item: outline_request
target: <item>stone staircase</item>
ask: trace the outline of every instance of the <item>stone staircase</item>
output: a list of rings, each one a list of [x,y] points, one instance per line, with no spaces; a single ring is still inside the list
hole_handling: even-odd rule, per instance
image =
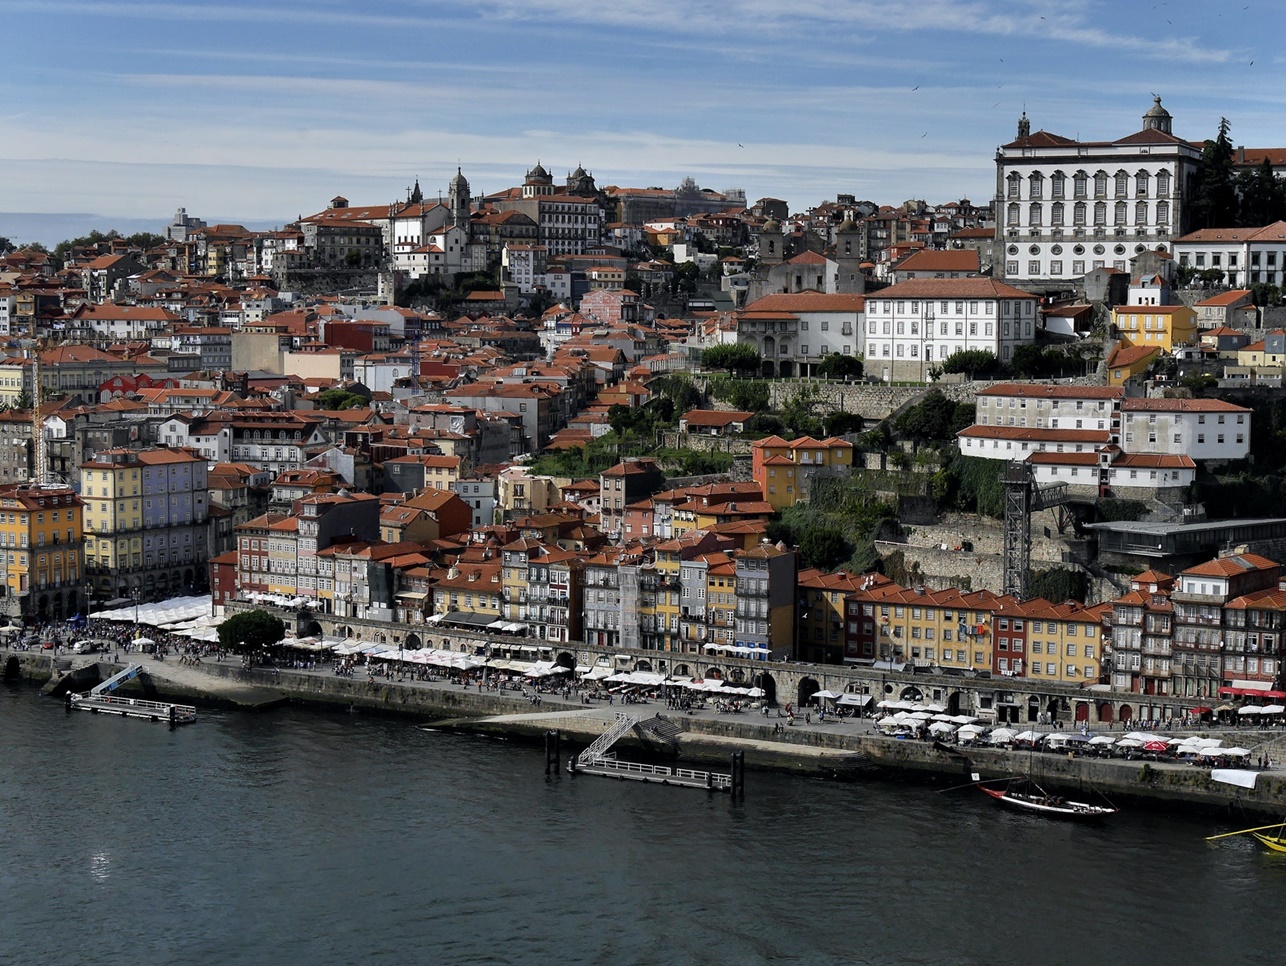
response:
[[[666,716],[658,713],[655,717],[641,722],[636,726],[635,730],[643,740],[656,745],[659,750],[671,753],[677,753],[679,749],[678,736],[684,733],[685,728]]]

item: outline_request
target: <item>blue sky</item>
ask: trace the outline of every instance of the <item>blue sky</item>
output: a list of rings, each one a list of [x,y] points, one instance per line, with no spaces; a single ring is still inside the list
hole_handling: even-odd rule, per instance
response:
[[[1230,118],[1235,144],[1286,147],[1286,55],[1279,52],[1286,5],[1278,1],[1127,0],[656,0],[628,5],[605,0],[364,0],[162,0],[0,0],[6,62],[0,109],[0,211],[84,212],[165,218],[180,205],[196,216],[274,222],[319,210],[336,193],[362,204],[398,199],[417,176],[427,196],[441,193],[459,163],[477,193],[514,185],[538,159],[559,176],[581,163],[604,185],[673,186],[687,174],[709,188],[744,187],[749,198],[781,197],[798,211],[847,191],[875,201],[985,199],[994,189],[994,147],[1012,138],[1024,107],[1038,130],[1105,140],[1132,133],[1156,91],[1175,118],[1175,134],[1197,140],[1212,135],[1221,115]]]

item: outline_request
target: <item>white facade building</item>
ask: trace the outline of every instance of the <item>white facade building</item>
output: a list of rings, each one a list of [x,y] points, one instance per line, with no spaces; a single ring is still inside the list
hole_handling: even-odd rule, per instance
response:
[[[1010,282],[1054,287],[1078,279],[1094,269],[1108,267],[1127,272],[1129,258],[1148,249],[1165,252],[1185,228],[1187,185],[1199,165],[1201,146],[1172,135],[1171,117],[1156,97],[1152,108],[1143,115],[1143,129],[1113,141],[1082,142],[1040,130],[1032,134],[1025,113],[1019,123],[1017,139],[997,150],[997,244],[1003,246],[1003,277]]]
[[[1034,342],[1038,297],[987,277],[949,279],[911,279],[868,296],[865,305],[865,338],[866,374],[887,381],[927,381],[930,370],[960,350],[987,350],[1003,362],[1011,359],[1015,347]]]
[[[1179,265],[1196,271],[1217,270],[1224,272],[1224,284],[1234,288],[1262,282],[1281,287],[1286,283],[1286,221],[1258,228],[1221,228],[1201,229],[1178,238],[1174,244],[1174,255]]]
[[[1250,426],[1252,410],[1217,399],[1128,398],[1121,403],[1123,436],[1121,446],[1125,452],[1132,454],[1186,455],[1195,460],[1237,460],[1247,458],[1250,446]]]

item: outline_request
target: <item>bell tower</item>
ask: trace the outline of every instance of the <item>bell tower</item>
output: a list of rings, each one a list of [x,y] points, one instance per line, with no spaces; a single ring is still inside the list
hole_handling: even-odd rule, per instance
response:
[[[471,208],[470,186],[458,166],[456,176],[451,179],[448,192],[448,204],[451,214],[451,222],[453,226],[467,229],[469,223]]]

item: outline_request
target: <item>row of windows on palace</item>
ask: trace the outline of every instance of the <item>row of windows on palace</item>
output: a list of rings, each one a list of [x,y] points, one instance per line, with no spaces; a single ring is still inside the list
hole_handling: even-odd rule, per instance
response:
[[[1261,253],[1265,256],[1264,263],[1269,268],[1275,269],[1277,265],[1277,251],[1264,252],[1252,251],[1250,255],[1250,264],[1253,269],[1261,266]],[[1190,267],[1190,262],[1197,268],[1206,268],[1206,259],[1207,253],[1199,252],[1191,254],[1184,252],[1179,255],[1180,266]],[[1210,255],[1210,268],[1222,268],[1222,253],[1213,251]],[[1228,267],[1234,269],[1238,268],[1238,252],[1228,252]]]
[[[1003,315],[1034,315],[1036,299],[1025,299],[1005,300],[1001,302]],[[951,314],[953,307],[955,314],[964,314],[966,301],[962,300],[941,300],[938,304],[940,314]],[[995,302],[990,300],[981,303],[977,300],[968,300],[968,313],[977,314],[982,303],[984,315],[993,315],[995,311]],[[892,299],[869,303],[869,312],[889,313],[894,311]],[[907,300],[896,300],[896,313],[906,313]],[[920,300],[910,300],[910,313],[918,313],[921,309]],[[933,300],[925,300],[923,309],[928,313],[933,312]],[[801,320],[800,331],[807,331],[808,323]],[[823,332],[828,324],[823,322]]]
[[[1034,172],[1026,178],[1029,199],[1043,198],[1045,175],[1041,172]],[[1072,177],[1074,198],[1088,198],[1089,175],[1081,170]],[[1063,172],[1055,172],[1049,177],[1051,198],[1065,198],[1066,176]],[[1007,198],[1012,199],[1021,199],[1021,186],[1024,179],[1019,172],[1011,172],[1007,178]],[[1151,177],[1149,172],[1141,170],[1135,174],[1135,197],[1148,197]],[[1108,194],[1109,175],[1100,169],[1093,177],[1095,198],[1106,198]],[[1113,179],[1116,197],[1128,197],[1130,175],[1124,171],[1118,171]],[[1157,197],[1167,197],[1171,189],[1171,177],[1168,171],[1160,171],[1155,176]]]
[[[1167,230],[1170,218],[1170,207],[1168,202],[1157,202],[1154,220],[1149,218],[1149,202],[1136,202],[1134,210],[1134,224],[1146,225],[1154,221],[1162,231]],[[1037,202],[1027,205],[1027,224],[1031,226],[1044,226],[1044,206]],[[1056,202],[1050,206],[1050,226],[1059,227],[1066,225],[1066,205]],[[1121,201],[1115,204],[1113,210],[1113,224],[1119,226],[1128,225],[1128,202]],[[1073,204],[1072,226],[1085,226],[1087,222],[1087,203],[1077,202]],[[1107,203],[1095,202],[1093,214],[1093,225],[1100,227],[1107,226]],[[1006,225],[1011,226],[1021,225],[1021,205],[1010,202],[1006,210]]]
[[[1086,275],[1086,260],[1072,260],[1071,265],[1071,275],[1076,276]],[[1064,262],[1060,260],[1051,260],[1049,270],[1051,275],[1060,277],[1063,273]],[[1027,271],[1027,275],[1041,275],[1041,260],[1029,260]],[[1017,260],[1006,261],[1006,277],[1018,276],[1019,264]],[[1112,267],[1118,271],[1123,272],[1127,270],[1127,264],[1124,259],[1114,260]],[[1106,267],[1106,260],[1096,259],[1091,262],[1092,270],[1102,269]]]

